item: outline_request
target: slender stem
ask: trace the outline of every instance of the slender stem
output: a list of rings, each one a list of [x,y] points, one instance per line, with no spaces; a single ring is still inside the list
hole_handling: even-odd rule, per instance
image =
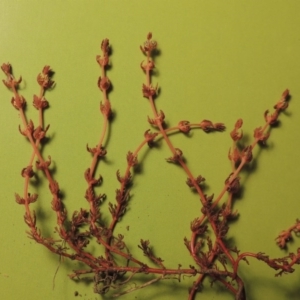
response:
[[[101,134],[99,140],[99,141],[96,147],[97,150],[100,151],[103,144],[104,139],[106,134],[108,125],[108,121],[107,117],[104,117],[104,120]],[[95,171],[97,164],[99,160],[99,159],[96,152],[93,156],[93,157],[90,168],[90,175],[91,177],[94,176]]]

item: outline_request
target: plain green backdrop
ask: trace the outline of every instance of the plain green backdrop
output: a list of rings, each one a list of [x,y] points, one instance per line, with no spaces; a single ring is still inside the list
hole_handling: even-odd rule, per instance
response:
[[[44,155],[51,155],[56,169],[55,178],[60,182],[68,212],[87,206],[84,196],[85,187],[83,173],[90,163],[90,157],[85,149],[86,144],[96,145],[101,131],[102,121],[99,106],[101,95],[96,84],[100,71],[95,60],[102,38],[109,38],[112,46],[111,67],[108,73],[114,88],[109,95],[115,115],[110,133],[107,161],[97,170],[105,178],[101,190],[107,194],[109,201],[114,202],[114,192],[118,185],[115,174],[117,170],[124,171],[126,153],[135,149],[141,141],[144,131],[148,129],[147,117],[152,111],[140,92],[144,77],[139,65],[143,58],[139,48],[150,30],[158,42],[160,53],[156,60],[157,71],[153,80],[159,84],[160,92],[156,106],[164,111],[169,126],[185,119],[195,123],[205,119],[225,123],[228,129],[225,133],[207,135],[196,130],[189,138],[179,135],[172,138],[175,145],[183,150],[190,168],[196,174],[202,174],[207,180],[209,193],[218,193],[231,170],[227,155],[231,143],[229,133],[237,118],[243,118],[246,143],[251,141],[253,129],[263,124],[263,114],[266,109],[271,109],[286,88],[290,89],[292,97],[288,111],[282,115],[280,125],[273,130],[266,148],[255,151],[255,159],[249,171],[242,173],[243,195],[234,203],[241,216],[227,234],[241,251],[266,252],[272,257],[279,257],[297,249],[299,242],[295,237],[290,250],[279,250],[274,241],[278,233],[292,224],[300,216],[299,203],[300,186],[299,182],[300,74],[300,2],[296,0],[232,1],[203,0],[171,1],[167,0],[71,1],[23,1],[1,0],[0,5],[0,63],[11,62],[16,76],[22,75],[24,79],[21,92],[30,104],[34,93],[38,93],[36,77],[45,65],[50,65],[55,72],[56,88],[45,95],[51,106],[46,112],[45,119],[51,126],[49,130],[50,142],[44,150]],[[106,299],[93,293],[92,284],[71,281],[66,275],[78,266],[74,262],[64,261],[55,275],[60,259],[26,237],[23,208],[14,202],[14,192],[22,193],[23,183],[20,172],[27,163],[32,150],[17,130],[20,120],[17,112],[10,104],[11,94],[3,85],[0,89],[0,174],[1,178],[0,221],[0,299]],[[200,202],[187,188],[182,170],[164,161],[169,155],[167,146],[163,145],[141,154],[141,170],[135,177],[129,211],[117,228],[117,233],[123,233],[130,248],[139,258],[144,259],[137,247],[140,239],[149,239],[157,254],[165,260],[166,265],[175,268],[180,264],[187,266],[193,263],[183,243],[183,238],[190,236],[189,223],[200,214]],[[249,300],[266,299],[300,299],[299,268],[292,274],[275,279],[274,271],[259,262],[250,260],[250,266],[242,265],[240,274],[245,280]],[[123,299],[186,299],[193,278],[185,278],[182,282],[166,281],[123,297]],[[46,236],[53,234],[55,219],[50,208],[50,199],[45,181],[36,188],[41,197],[34,207],[41,220],[38,224]],[[217,286],[212,290],[206,280],[203,292],[196,299],[233,299],[232,295]],[[35,121],[35,110],[28,104],[28,115]],[[105,218],[109,221],[109,215],[104,207]]]

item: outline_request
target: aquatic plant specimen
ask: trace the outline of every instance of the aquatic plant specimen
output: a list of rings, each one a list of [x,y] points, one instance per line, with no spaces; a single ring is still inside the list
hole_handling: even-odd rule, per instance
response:
[[[38,120],[36,124],[27,118],[25,109],[26,101],[19,91],[22,78],[14,79],[11,66],[8,62],[1,67],[6,76],[2,83],[13,92],[11,103],[19,113],[21,120],[20,133],[27,138],[32,148],[32,154],[21,172],[24,182],[23,194],[15,194],[16,202],[25,208],[24,220],[28,228],[28,236],[61,257],[81,262],[85,267],[74,271],[69,276],[74,279],[91,276],[94,282],[94,292],[101,294],[112,292],[114,296],[122,295],[166,279],[181,281],[184,275],[193,276],[195,280],[189,290],[187,298],[191,300],[196,298],[205,277],[209,277],[212,282],[218,282],[231,292],[237,300],[247,299],[243,279],[239,273],[240,261],[248,262],[248,258],[258,259],[277,271],[276,275],[294,272],[293,266],[300,263],[300,251],[281,258],[273,259],[263,253],[253,253],[239,250],[237,245],[232,246],[228,241],[229,221],[236,219],[237,213],[232,211],[234,198],[240,189],[240,171],[252,161],[254,148],[261,144],[265,144],[270,136],[271,128],[277,123],[281,112],[288,108],[289,91],[285,90],[271,112],[267,110],[264,114],[264,124],[254,129],[253,141],[245,147],[240,144],[243,137],[242,119],[238,119],[230,132],[232,143],[228,156],[231,164],[231,168],[220,192],[208,196],[204,191],[206,182],[203,174],[192,174],[182,150],[172,142],[171,134],[178,133],[188,135],[191,130],[201,129],[206,133],[226,131],[224,123],[207,120],[193,122],[181,119],[175,126],[167,126],[165,111],[157,110],[155,103],[159,97],[158,85],[152,83],[152,73],[155,68],[155,56],[158,50],[158,45],[149,32],[145,42],[140,48],[145,58],[140,66],[145,75],[145,80],[142,86],[142,96],[146,98],[151,108],[152,114],[148,119],[151,129],[146,129],[139,145],[126,154],[126,167],[124,172],[117,170],[116,175],[119,182],[114,202],[107,202],[105,194],[97,194],[96,188],[102,183],[102,177],[96,174],[102,160],[107,154],[109,146],[106,140],[108,129],[113,118],[113,112],[109,95],[111,88],[111,82],[107,75],[111,52],[109,40],[105,38],[101,44],[102,54],[95,57],[101,69],[101,76],[98,80],[98,85],[103,97],[99,107],[103,117],[103,124],[96,147],[85,146],[92,158],[90,165],[84,173],[86,184],[85,198],[90,208],[77,210],[68,215],[66,206],[62,200],[59,182],[55,180],[51,167],[52,157],[44,156],[46,144],[42,143],[50,127],[44,125],[43,112],[49,105],[44,95],[55,86],[53,79],[54,72],[46,65],[37,77],[39,93],[33,96],[33,106],[38,110]],[[130,189],[134,182],[134,169],[142,162],[137,158],[142,149],[165,141],[170,151],[170,157],[166,158],[166,163],[177,164],[186,175],[186,186],[197,194],[201,205],[198,216],[190,223],[190,238],[185,237],[183,241],[187,249],[187,255],[191,255],[194,264],[186,267],[180,265],[176,268],[167,267],[162,258],[158,257],[147,239],[141,239],[138,247],[147,258],[143,261],[133,256],[127,246],[125,237],[117,232],[118,225],[126,216],[130,198]],[[57,223],[54,236],[44,236],[37,226],[37,217],[33,207],[39,196],[30,185],[36,173],[43,174],[48,182],[49,190],[52,198],[51,207],[56,216]],[[282,232],[276,240],[280,247],[285,247],[293,232],[299,233],[300,228],[298,220],[295,225]],[[149,275],[145,282],[136,286],[128,285],[140,274]],[[95,255],[89,247],[90,241],[95,241],[103,251],[103,255]],[[109,205],[110,220],[103,214],[102,205]]]

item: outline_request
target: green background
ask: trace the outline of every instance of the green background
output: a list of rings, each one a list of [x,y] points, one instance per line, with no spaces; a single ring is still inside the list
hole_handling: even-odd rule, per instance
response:
[[[255,151],[255,159],[249,172],[242,173],[243,195],[234,205],[241,215],[228,234],[234,240],[241,251],[266,252],[272,257],[279,257],[297,249],[299,242],[296,238],[289,250],[283,251],[277,248],[274,239],[281,230],[291,225],[299,216],[300,186],[299,182],[300,72],[300,4],[299,0],[229,1],[204,0],[174,1],[163,0],[143,1],[132,0],[106,1],[23,1],[1,0],[0,5],[0,62],[12,62],[16,76],[22,75],[24,79],[21,92],[30,104],[34,93],[39,93],[35,78],[44,65],[50,65],[55,72],[56,88],[45,95],[52,107],[45,114],[46,124],[50,123],[49,135],[51,139],[43,154],[52,156],[56,168],[55,177],[60,183],[69,212],[87,206],[84,196],[85,187],[83,173],[90,163],[90,157],[85,149],[85,144],[96,145],[102,125],[99,103],[101,96],[96,84],[100,71],[95,59],[102,39],[109,38],[113,48],[111,69],[108,74],[113,84],[113,90],[109,96],[116,116],[112,125],[107,160],[97,171],[105,178],[100,192],[106,192],[109,201],[114,202],[114,192],[118,185],[115,175],[117,169],[124,173],[126,153],[135,149],[142,140],[144,131],[149,128],[147,117],[151,112],[149,105],[141,95],[141,88],[144,77],[139,65],[143,58],[139,48],[148,32],[152,31],[161,51],[156,60],[157,72],[153,82],[158,82],[161,92],[156,105],[165,112],[168,124],[173,125],[182,120],[197,122],[206,119],[225,123],[229,129],[224,133],[207,135],[195,130],[189,138],[179,135],[172,137],[174,144],[183,150],[193,174],[202,174],[208,182],[208,193],[218,193],[231,170],[227,155],[231,142],[229,133],[237,118],[243,118],[246,141],[251,142],[253,129],[263,124],[263,112],[273,106],[287,87],[293,96],[287,113],[281,116],[281,125],[272,132],[267,148]],[[53,279],[60,259],[26,237],[22,206],[18,206],[14,200],[14,192],[22,193],[23,183],[20,172],[27,163],[32,150],[17,129],[20,122],[17,111],[10,105],[11,93],[3,86],[0,90],[0,150],[1,168],[0,295],[2,299],[103,299],[92,292],[92,284],[72,282],[67,276],[77,265],[67,261],[60,265],[53,290]],[[162,143],[160,147],[140,153],[141,171],[135,177],[129,211],[115,231],[124,234],[128,245],[139,258],[144,259],[137,246],[141,238],[150,240],[158,255],[164,259],[167,266],[175,268],[180,263],[185,267],[193,263],[183,243],[183,238],[190,236],[189,225],[191,220],[198,216],[200,208],[199,200],[187,188],[182,170],[164,161],[170,155],[166,146]],[[299,270],[281,278],[274,278],[274,271],[257,261],[250,260],[250,266],[241,264],[240,274],[245,280],[249,300],[266,299],[300,299]],[[164,282],[128,295],[122,299],[185,299],[193,278],[185,278],[178,287],[175,281]],[[45,181],[38,189],[40,197],[34,208],[42,220],[39,225],[46,237],[53,232],[55,218],[50,208],[50,199]],[[196,299],[233,299],[232,295],[217,286],[212,290],[206,281],[203,292]],[[36,121],[36,112],[29,104],[28,115]],[[104,207],[105,219],[110,220]],[[75,290],[81,295],[75,297]]]

